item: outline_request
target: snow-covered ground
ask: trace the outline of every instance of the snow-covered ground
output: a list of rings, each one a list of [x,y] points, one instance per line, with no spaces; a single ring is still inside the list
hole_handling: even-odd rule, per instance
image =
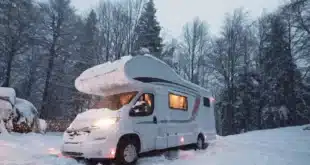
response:
[[[302,130],[307,126],[301,126],[297,127],[292,127],[270,130],[258,131],[237,135],[225,137],[219,137],[216,141],[212,142],[208,149],[204,151],[181,151],[179,154],[179,158],[175,160],[168,160],[161,156],[143,158],[138,161],[138,165],[223,165],[309,165],[310,159],[310,130]],[[61,133],[47,133],[46,135],[36,134],[22,134],[0,135],[0,165],[76,165],[81,164],[72,159],[50,156],[49,154],[53,153],[57,154],[61,143]]]

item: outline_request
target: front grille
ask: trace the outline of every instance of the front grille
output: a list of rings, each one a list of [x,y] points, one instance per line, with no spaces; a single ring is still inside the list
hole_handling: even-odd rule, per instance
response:
[[[80,142],[65,142],[65,144],[80,144]]]
[[[69,133],[79,132],[83,132],[90,133],[91,132],[91,128],[87,127],[83,127],[85,128],[77,129],[67,129],[66,132]]]
[[[62,152],[63,155],[66,156],[78,157],[82,157],[83,153],[77,152]]]

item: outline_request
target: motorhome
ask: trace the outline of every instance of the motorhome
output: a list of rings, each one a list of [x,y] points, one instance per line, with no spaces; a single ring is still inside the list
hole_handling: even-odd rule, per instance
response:
[[[84,71],[75,81],[75,86],[79,91],[89,95],[88,109],[77,115],[73,121],[64,133],[61,150],[64,155],[76,158],[97,159],[113,159],[123,164],[132,164],[136,162],[140,153],[156,150],[163,150],[176,147],[193,144],[199,149],[205,149],[209,141],[215,139],[216,136],[213,99],[207,90],[184,79],[180,76],[170,67],[162,61],[150,55],[145,55],[141,56],[125,56],[120,59],[113,62],[109,62],[95,66]]]

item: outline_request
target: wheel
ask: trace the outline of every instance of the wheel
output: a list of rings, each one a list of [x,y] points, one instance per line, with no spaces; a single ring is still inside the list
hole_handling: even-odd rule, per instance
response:
[[[208,144],[204,142],[206,141],[205,140],[204,137],[200,134],[197,139],[196,148],[196,149],[201,150],[203,150],[207,148]]]
[[[117,164],[128,165],[133,165],[137,162],[138,158],[138,150],[136,142],[129,141],[125,140],[121,140],[117,150],[116,157],[116,162]]]

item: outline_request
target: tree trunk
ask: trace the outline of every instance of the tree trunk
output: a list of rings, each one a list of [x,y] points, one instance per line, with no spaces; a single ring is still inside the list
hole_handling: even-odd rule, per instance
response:
[[[40,117],[43,118],[47,118],[49,114],[47,110],[48,92],[50,84],[50,80],[52,75],[52,73],[54,66],[55,49],[55,42],[54,42],[51,47],[50,52],[51,52],[50,55],[48,62],[47,74],[46,77],[44,89],[42,103],[42,105]]]
[[[11,75],[12,66],[14,54],[14,50],[11,50],[9,54],[8,63],[6,72],[5,76],[6,74],[4,85],[3,83],[3,87],[9,87],[10,83],[10,79]]]

